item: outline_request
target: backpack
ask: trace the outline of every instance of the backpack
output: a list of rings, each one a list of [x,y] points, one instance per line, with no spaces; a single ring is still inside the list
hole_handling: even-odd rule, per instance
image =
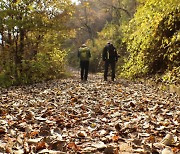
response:
[[[86,47],[81,47],[79,50],[79,56],[81,61],[88,61],[90,57],[89,56],[89,49]]]
[[[107,46],[107,60],[110,60],[111,58],[111,60],[115,58],[116,55],[115,50],[115,49],[112,44],[111,44]]]

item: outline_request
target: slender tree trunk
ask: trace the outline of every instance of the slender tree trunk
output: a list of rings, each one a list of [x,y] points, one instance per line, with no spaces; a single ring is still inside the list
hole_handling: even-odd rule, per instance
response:
[[[22,64],[24,49],[24,45],[25,33],[24,29],[20,29],[20,41],[18,55],[18,65],[20,73],[21,75],[22,71]]]
[[[1,32],[0,30],[2,44],[2,51],[4,51],[4,28],[2,26]]]
[[[14,57],[15,63],[15,76],[16,80],[18,80],[22,73],[22,68],[23,70],[22,65],[22,64],[24,49],[24,45],[25,33],[24,29],[20,29],[20,32],[18,36],[17,37],[16,41],[15,42],[15,47],[16,45],[15,49],[15,53]],[[18,45],[18,40],[19,40],[19,44]],[[19,39],[18,38],[19,35]]]
[[[14,56],[15,70],[14,74],[16,81],[18,78],[18,35],[16,36],[17,38],[15,40],[15,45],[14,52]]]
[[[93,31],[91,27],[90,26],[89,21],[89,17],[87,12],[87,8],[85,6],[84,10],[85,16],[85,25],[89,34],[89,36],[92,42],[93,48],[95,45],[93,33]]]

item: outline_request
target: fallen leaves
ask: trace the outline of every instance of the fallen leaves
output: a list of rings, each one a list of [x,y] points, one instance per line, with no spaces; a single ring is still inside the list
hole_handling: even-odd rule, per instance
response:
[[[2,127],[0,127],[0,135],[5,134],[6,134],[6,129]]]
[[[86,132],[85,131],[81,131],[77,133],[77,137],[83,138],[87,136]]]
[[[71,149],[75,151],[79,151],[80,149],[79,145],[78,147],[74,142],[72,142],[68,144],[67,147],[67,148]]]
[[[36,148],[36,152],[38,152],[38,151],[46,148],[46,143],[43,141],[41,141],[37,143]]]
[[[161,142],[162,143],[165,145],[173,145],[175,141],[174,142],[174,138],[172,134],[170,133],[166,135]]]
[[[115,142],[117,142],[119,140],[119,136],[116,135],[112,137],[112,141]]]
[[[8,89],[1,89],[0,94],[0,153],[65,153],[95,153],[116,154],[125,152],[128,153],[173,153],[177,154],[180,150],[180,131],[179,127],[180,123],[180,98],[174,94],[163,92],[153,87],[147,85],[135,83],[128,83],[128,81],[121,80],[117,83],[102,82],[101,77],[93,75],[93,79],[86,83],[79,82],[79,79],[70,79],[58,80],[45,83],[41,83],[29,86],[15,87]]]

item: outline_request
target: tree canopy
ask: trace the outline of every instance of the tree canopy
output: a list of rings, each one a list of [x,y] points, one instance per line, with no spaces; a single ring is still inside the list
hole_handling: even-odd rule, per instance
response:
[[[81,0],[76,4],[69,0],[37,0],[33,1],[21,0],[2,0],[0,3],[0,36],[1,40],[0,57],[0,85],[7,85],[37,82],[49,79],[59,78],[65,70],[65,66],[69,65],[78,67],[77,51],[81,44],[86,43],[92,51],[90,70],[94,72],[102,71],[102,60],[101,62],[102,49],[108,40],[112,40],[117,49],[120,56],[117,66],[118,75],[127,78],[132,78],[150,76],[158,74],[162,74],[162,80],[170,82],[178,82],[180,72],[179,63],[179,34],[180,21],[178,0],[162,0],[158,1],[154,0],[112,0]]]
[[[165,0],[157,1],[151,0],[139,5],[138,9],[134,16],[134,17],[124,29],[125,34],[124,40],[126,43],[128,52],[130,52],[130,56],[126,63],[124,67],[125,69],[125,74],[128,76],[138,76],[144,74],[153,74],[158,72],[163,73],[167,70],[174,70],[179,71],[179,62],[180,58],[179,47],[179,32],[180,26],[179,13],[179,9],[178,1],[174,0]]]
[[[62,48],[62,45],[65,39],[70,36],[74,33],[71,29],[72,28],[67,26],[67,21],[71,18],[73,10],[73,6],[70,1],[66,0],[61,1],[57,0],[41,1],[29,1],[25,0],[9,1],[1,1],[0,4],[1,11],[0,12],[0,32],[2,40],[1,47],[1,72],[0,76],[2,83],[4,78],[6,78],[6,84],[15,84],[33,82],[39,81],[57,76],[60,71],[62,71],[62,67],[64,64],[64,58],[67,52],[67,51]]]

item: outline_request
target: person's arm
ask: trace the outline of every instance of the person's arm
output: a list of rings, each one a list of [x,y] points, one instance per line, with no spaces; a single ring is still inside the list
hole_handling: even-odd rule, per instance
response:
[[[116,48],[115,49],[115,61],[118,61],[118,56]]]
[[[91,58],[91,53],[89,48],[89,58]]]
[[[115,61],[118,61],[118,56],[116,48],[113,46],[114,50]]]
[[[86,51],[88,58],[91,58],[91,52],[89,48],[88,47]]]

